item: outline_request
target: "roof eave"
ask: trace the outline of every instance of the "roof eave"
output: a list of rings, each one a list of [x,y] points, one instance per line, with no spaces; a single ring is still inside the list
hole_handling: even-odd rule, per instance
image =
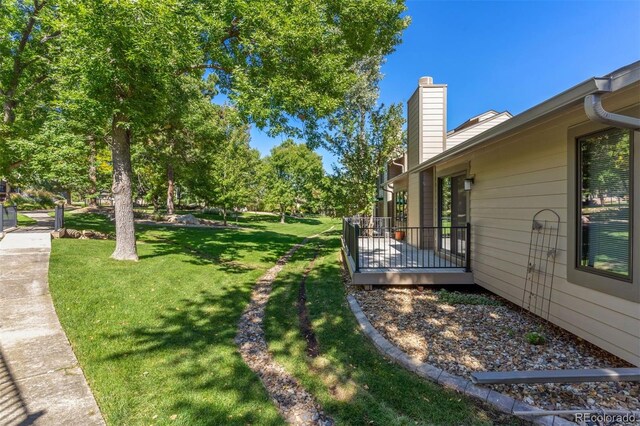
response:
[[[477,145],[515,130],[528,124],[533,121],[552,113],[560,109],[583,102],[585,96],[596,93],[615,91],[634,83],[640,81],[640,61],[633,64],[618,75],[615,72],[604,78],[591,78],[503,122],[468,140],[445,151],[418,165],[407,172],[418,172],[452,156]]]

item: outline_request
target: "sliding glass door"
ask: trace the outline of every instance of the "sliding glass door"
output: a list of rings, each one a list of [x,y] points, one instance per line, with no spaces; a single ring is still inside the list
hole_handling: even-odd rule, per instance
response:
[[[464,184],[465,174],[442,177],[438,179],[439,188],[438,199],[439,248],[440,250],[444,250],[456,255],[464,256],[466,233],[464,229],[468,221],[467,212],[467,193],[464,188]]]

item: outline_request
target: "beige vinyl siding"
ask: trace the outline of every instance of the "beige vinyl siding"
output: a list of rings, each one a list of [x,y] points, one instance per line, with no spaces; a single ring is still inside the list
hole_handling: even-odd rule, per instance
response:
[[[421,139],[420,134],[419,93],[417,89],[407,103],[408,116],[407,127],[407,151],[408,167],[409,169],[419,164],[420,160]]]
[[[472,227],[471,256],[475,282],[517,304],[521,303],[529,251],[531,221],[534,214],[541,209],[550,208],[560,215],[560,225],[554,284],[549,320],[577,335],[636,365],[640,365],[640,304],[567,282],[567,209],[575,203],[567,198],[567,156],[568,132],[570,127],[588,121],[581,107],[577,106],[551,120],[522,131],[517,134],[474,149],[451,160],[437,165],[439,171],[461,164],[470,164],[469,174],[475,176],[475,183],[470,193],[469,212]],[[623,96],[611,100],[606,107],[611,111],[633,104],[633,98]],[[640,234],[635,223],[636,236]]]
[[[420,163],[439,154],[444,150],[444,143],[446,136],[446,86],[427,86],[425,87],[420,87],[421,95],[422,112],[421,123],[421,133],[422,145]]]
[[[505,112],[487,119],[467,128],[461,130],[447,137],[446,142],[446,150],[461,143],[493,127],[509,119],[510,115]]]

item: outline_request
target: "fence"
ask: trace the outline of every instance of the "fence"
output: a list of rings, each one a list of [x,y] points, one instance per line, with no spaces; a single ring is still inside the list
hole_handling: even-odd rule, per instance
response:
[[[370,227],[361,226],[362,221],[351,218],[343,218],[343,240],[346,253],[351,259],[357,272],[363,269],[398,269],[417,268],[421,269],[450,268],[463,268],[470,272],[470,223],[465,226],[409,227],[405,226],[395,227],[388,226],[386,221],[379,221],[378,226]]]
[[[0,232],[6,229],[17,227],[17,207],[13,206],[8,206],[6,207],[0,206]]]

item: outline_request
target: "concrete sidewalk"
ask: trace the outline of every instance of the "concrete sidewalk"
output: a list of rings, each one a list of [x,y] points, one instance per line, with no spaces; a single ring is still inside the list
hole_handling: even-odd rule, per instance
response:
[[[105,425],[104,421],[86,380],[57,317],[48,289],[48,269],[51,240],[49,232],[39,232],[21,233],[15,232],[6,235],[0,242],[0,425]]]

